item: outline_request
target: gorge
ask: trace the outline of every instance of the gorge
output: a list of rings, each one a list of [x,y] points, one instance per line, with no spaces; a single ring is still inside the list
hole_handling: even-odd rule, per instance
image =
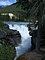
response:
[[[30,23],[26,22],[28,23],[23,22],[25,23],[15,22],[16,23],[10,22],[11,23],[8,22],[4,22],[9,25],[9,28],[15,30],[19,31],[19,32],[21,35],[21,42],[16,48],[15,46],[16,50],[16,55],[17,57],[27,52],[31,47],[31,35],[30,37],[27,25],[28,24]]]

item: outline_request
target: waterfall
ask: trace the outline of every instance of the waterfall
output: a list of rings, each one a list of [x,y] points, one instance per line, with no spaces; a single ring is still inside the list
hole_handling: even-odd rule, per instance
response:
[[[13,24],[15,25],[9,24],[8,24],[10,29],[16,30],[20,32],[21,36],[21,42],[16,48],[15,46],[16,50],[16,56],[21,56],[19,55],[26,53],[24,52],[28,51],[31,46],[31,35],[30,37],[27,25]]]

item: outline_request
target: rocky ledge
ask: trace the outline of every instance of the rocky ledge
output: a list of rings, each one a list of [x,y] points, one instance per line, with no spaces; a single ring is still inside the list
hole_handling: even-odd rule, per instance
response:
[[[20,43],[21,43],[21,36],[19,32],[20,31],[13,30],[7,29],[9,30],[5,29],[0,29],[0,42],[3,41],[3,44],[5,40],[6,44],[8,42],[13,45],[16,46]]]
[[[17,60],[45,60],[45,53],[33,51],[32,51],[30,52],[29,52],[25,54],[24,54],[17,58]]]

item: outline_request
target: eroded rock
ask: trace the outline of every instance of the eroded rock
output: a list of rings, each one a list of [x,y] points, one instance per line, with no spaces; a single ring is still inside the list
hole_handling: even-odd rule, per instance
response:
[[[13,30],[7,29],[9,30],[5,29],[7,30],[0,30],[0,39],[5,41],[6,43],[9,42],[15,46],[17,46],[20,42],[21,44],[21,36],[19,32],[20,31]]]

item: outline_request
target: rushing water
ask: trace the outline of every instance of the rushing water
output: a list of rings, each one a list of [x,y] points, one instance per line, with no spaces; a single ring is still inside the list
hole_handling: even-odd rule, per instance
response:
[[[22,24],[18,23],[19,24],[13,24],[13,26],[10,22],[10,24],[8,23],[10,29],[16,30],[20,32],[21,36],[21,44],[19,44],[16,48],[15,46],[16,50],[16,56],[19,56],[24,53],[28,51],[31,46],[31,35],[30,37],[29,33],[27,25],[27,22],[26,24]],[[7,24],[7,23],[6,22],[6,24]]]

